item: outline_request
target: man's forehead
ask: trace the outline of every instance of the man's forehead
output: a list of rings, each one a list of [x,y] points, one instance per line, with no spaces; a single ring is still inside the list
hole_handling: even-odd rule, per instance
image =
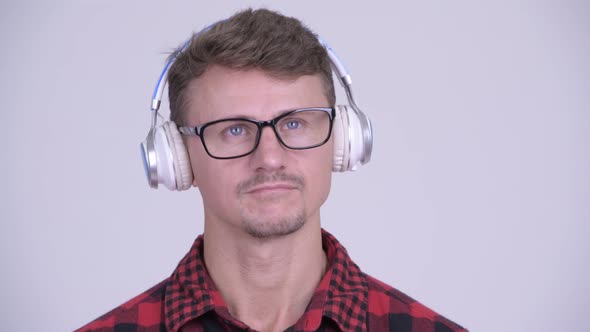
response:
[[[189,85],[196,89],[224,87],[224,90],[237,91],[257,87],[252,83],[269,83],[279,88],[293,84],[302,79],[306,79],[307,76],[320,78],[319,74],[313,75],[288,75],[280,73],[275,73],[257,68],[236,69],[219,65],[209,65],[202,75],[192,80]]]
[[[298,108],[328,106],[321,79],[319,75],[308,75],[291,78],[280,78],[267,72],[257,69],[238,70],[220,66],[210,66],[204,74],[190,82],[186,90],[188,120],[192,123],[196,121],[201,123],[229,117],[246,117],[256,119],[260,117],[264,119],[275,116],[283,112]]]

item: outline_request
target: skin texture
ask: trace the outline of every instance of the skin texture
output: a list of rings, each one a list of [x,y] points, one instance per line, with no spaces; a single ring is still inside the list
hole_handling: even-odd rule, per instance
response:
[[[306,150],[292,150],[282,146],[270,127],[265,127],[257,150],[245,157],[227,160],[217,160],[208,156],[198,137],[187,137],[186,141],[194,177],[194,185],[200,189],[205,211],[204,251],[207,269],[234,317],[260,331],[281,331],[296,322],[303,313],[325,271],[326,259],[321,247],[320,209],[330,191],[333,144],[331,139],[323,146]],[[274,78],[259,70],[234,70],[219,66],[210,66],[204,74],[190,83],[188,87],[187,123],[192,126],[215,120],[232,117],[244,117],[259,120],[267,120],[294,109],[306,107],[324,107],[329,106],[320,76],[304,76],[291,80]]]

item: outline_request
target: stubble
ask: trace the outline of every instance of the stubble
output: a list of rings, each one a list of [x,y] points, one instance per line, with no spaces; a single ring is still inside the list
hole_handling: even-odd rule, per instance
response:
[[[256,206],[247,206],[241,204],[240,210],[242,229],[251,236],[258,239],[267,239],[285,236],[294,233],[303,227],[306,222],[305,206],[302,199],[299,204],[287,207],[278,213],[270,215],[264,213],[264,206],[267,204],[276,204],[283,203],[279,200],[284,199],[282,196],[276,197],[270,197],[256,201]],[[261,173],[237,185],[236,193],[239,197],[243,197],[251,188],[268,183],[279,182],[286,182],[294,185],[301,193],[305,185],[303,178],[298,176],[281,173],[275,173],[271,174]]]

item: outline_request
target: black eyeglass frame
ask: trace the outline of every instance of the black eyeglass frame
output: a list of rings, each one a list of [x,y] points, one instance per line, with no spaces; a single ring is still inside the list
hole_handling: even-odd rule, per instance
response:
[[[191,136],[199,136],[205,150],[209,156],[215,159],[234,159],[246,156],[254,152],[258,147],[262,133],[263,128],[268,126],[272,128],[275,135],[280,143],[287,148],[294,150],[302,150],[315,148],[323,145],[330,139],[332,131],[334,119],[336,115],[335,107],[312,107],[306,108],[296,109],[282,114],[272,119],[265,121],[261,121],[245,118],[229,118],[221,119],[209,122],[193,127],[184,126],[178,127],[179,132],[184,135]],[[237,156],[225,157],[219,157],[211,154],[205,142],[203,132],[209,126],[224,121],[244,121],[252,123],[257,126],[257,132],[255,144],[251,150],[246,153]],[[321,142],[314,145],[303,147],[291,147],[284,142],[277,130],[276,125],[281,119],[288,116],[303,111],[323,111],[329,114],[329,130],[325,139]]]

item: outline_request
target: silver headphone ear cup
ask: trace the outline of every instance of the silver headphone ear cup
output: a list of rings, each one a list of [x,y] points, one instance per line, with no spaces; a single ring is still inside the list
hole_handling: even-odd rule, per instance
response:
[[[373,143],[373,132],[372,125],[370,120],[363,112],[359,110],[359,112],[354,114],[358,120],[359,138],[359,144],[361,144],[359,159],[360,165],[364,165],[370,161],[372,155]]]
[[[349,146],[349,156],[348,165],[346,165],[346,170],[351,170],[353,171],[363,164],[366,157],[365,143],[363,135],[363,126],[359,116],[364,116],[364,114],[359,114],[355,112],[349,107],[345,107],[348,118]]]
[[[151,128],[146,138],[140,145],[140,151],[143,163],[145,173],[150,187],[156,189],[158,185],[157,172],[157,159],[154,146],[154,132]]]
[[[333,128],[332,132],[334,143],[334,148],[333,165],[332,170],[335,172],[341,172],[346,171],[349,160],[349,145],[348,116],[345,105],[336,105],[336,116],[333,122]]]
[[[341,172],[355,170],[361,165],[369,161],[372,148],[372,129],[368,118],[361,112],[355,112],[350,106],[344,105],[338,105],[336,115],[333,126],[334,142],[334,154],[333,171]]]
[[[166,134],[172,155],[173,160],[174,176],[176,185],[175,189],[180,191],[189,189],[192,185],[193,177],[192,171],[188,154],[180,133],[175,123],[170,121],[163,123],[163,128]]]

